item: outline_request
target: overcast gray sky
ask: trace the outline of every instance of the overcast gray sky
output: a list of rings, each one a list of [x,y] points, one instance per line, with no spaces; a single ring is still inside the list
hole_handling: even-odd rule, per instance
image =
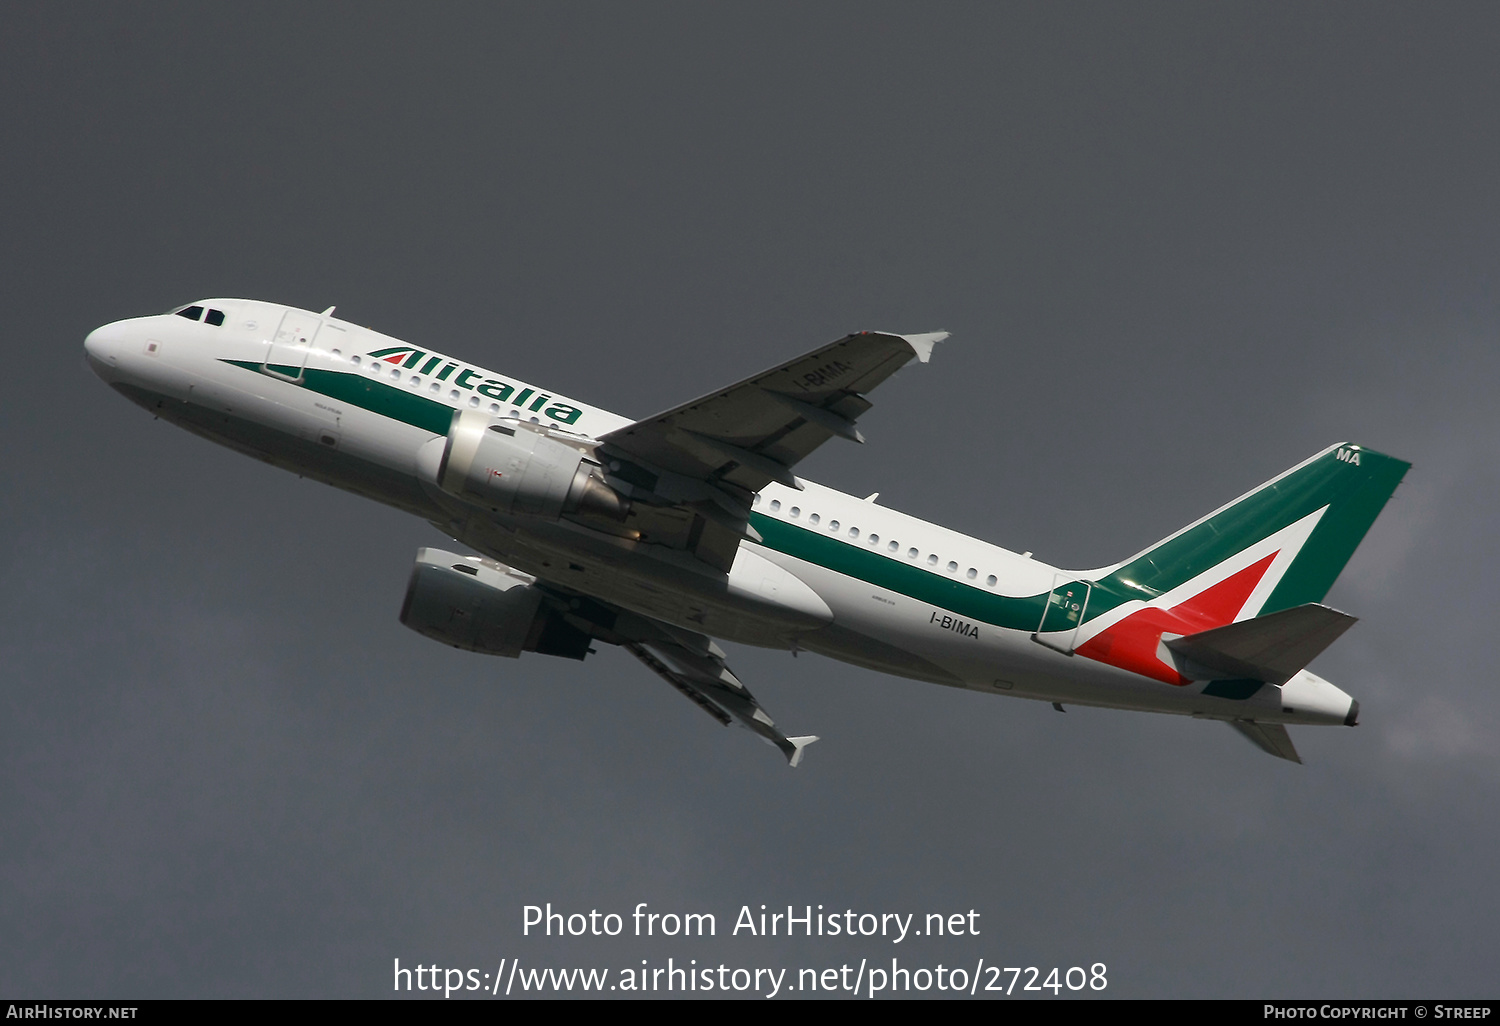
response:
[[[1111,996],[1494,996],[1500,943],[1496,602],[1500,227],[1500,12],[1491,4],[905,4],[149,5],[8,4],[0,37],[0,250],[9,370],[0,510],[0,994],[15,996],[382,996],[393,964],[637,966],[641,960],[822,968],[854,959],[1108,967]],[[1415,464],[1328,599],[1362,621],[1313,667],[1361,701],[1359,729],[1293,729],[1305,766],[1275,761],[1218,724],[1008,700],[904,681],[820,659],[733,647],[732,664],[786,730],[824,736],[795,773],[747,733],[720,729],[626,655],[506,661],[449,650],[400,627],[396,617],[414,549],[444,540],[423,522],[238,456],[144,415],[83,368],[82,337],[100,323],[225,294],[322,309],[622,413],[642,417],[857,329],[953,331],[932,360],[886,383],[862,424],[868,445],[829,444],[799,469],[806,476],[1069,567],[1120,559],[1334,441],[1352,439]],[[981,937],[904,943],[723,937],[743,903],[878,912],[980,911]],[[695,942],[521,938],[521,906],[549,901],[559,908],[714,912],[721,937]]]

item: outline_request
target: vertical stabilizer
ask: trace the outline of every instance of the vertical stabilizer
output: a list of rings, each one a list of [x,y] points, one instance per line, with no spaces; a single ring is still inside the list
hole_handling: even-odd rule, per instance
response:
[[[1409,463],[1351,443],[1340,442],[1142,552],[1111,572],[1105,580],[1122,579],[1163,594],[1248,551],[1265,547],[1277,554],[1274,576],[1241,615],[1261,615],[1321,601],[1410,467]]]
[[[1205,676],[1202,671],[1280,683],[1303,667],[1354,620],[1319,604],[1411,465],[1351,443],[1334,445],[1133,557],[1072,587],[1088,587],[1086,620],[1073,636],[1061,631],[1036,640],[1180,687]]]

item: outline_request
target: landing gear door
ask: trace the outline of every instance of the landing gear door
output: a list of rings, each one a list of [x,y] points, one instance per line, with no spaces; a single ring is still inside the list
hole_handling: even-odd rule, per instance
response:
[[[317,332],[322,322],[319,316],[289,308],[284,314],[276,332],[269,344],[262,370],[270,375],[294,381],[300,380]]]
[[[1053,588],[1048,597],[1040,624],[1031,637],[1039,643],[1066,654],[1072,654],[1077,633],[1085,615],[1092,584],[1059,574],[1055,576]]]

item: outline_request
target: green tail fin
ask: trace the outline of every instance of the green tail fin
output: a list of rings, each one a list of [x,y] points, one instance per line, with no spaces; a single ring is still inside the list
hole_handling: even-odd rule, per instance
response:
[[[1322,600],[1409,468],[1409,463],[1353,444],[1342,443],[1329,448],[1144,551],[1111,572],[1107,578],[1166,592],[1282,531],[1321,512],[1273,590],[1256,614],[1263,615]]]

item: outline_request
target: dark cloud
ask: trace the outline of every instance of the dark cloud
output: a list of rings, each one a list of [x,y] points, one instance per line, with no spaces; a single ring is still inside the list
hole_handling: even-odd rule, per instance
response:
[[[0,993],[68,996],[383,995],[391,960],[488,967],[503,957],[624,968],[645,957],[818,967],[893,952],[867,943],[522,941],[520,906],[713,911],[724,929],[742,903],[984,913],[982,940],[899,948],[902,959],[1110,965],[1110,995],[1493,995],[1497,783],[1494,604],[1497,333],[1496,15],[1485,5],[915,8],[903,5],[217,8],[152,4],[66,15],[44,5],[12,7],[0,45],[9,374],[0,655]],[[574,662],[489,660],[433,645],[395,622],[412,551],[440,540],[426,524],[234,455],[142,415],[82,369],[81,339],[94,325],[211,294],[322,307],[633,416],[650,413],[856,328],[954,331],[934,359],[883,386],[859,447],[831,444],[808,461],[807,476],[1068,566],[1117,560],[1341,437],[1410,459],[1416,466],[1329,598],[1363,620],[1316,668],[1362,701],[1360,729],[1294,731],[1307,765],[1278,764],[1217,724],[1002,700],[888,678],[816,658],[735,648],[733,663],[784,727],[825,736],[795,773],[744,733],[721,730],[620,652]]]

